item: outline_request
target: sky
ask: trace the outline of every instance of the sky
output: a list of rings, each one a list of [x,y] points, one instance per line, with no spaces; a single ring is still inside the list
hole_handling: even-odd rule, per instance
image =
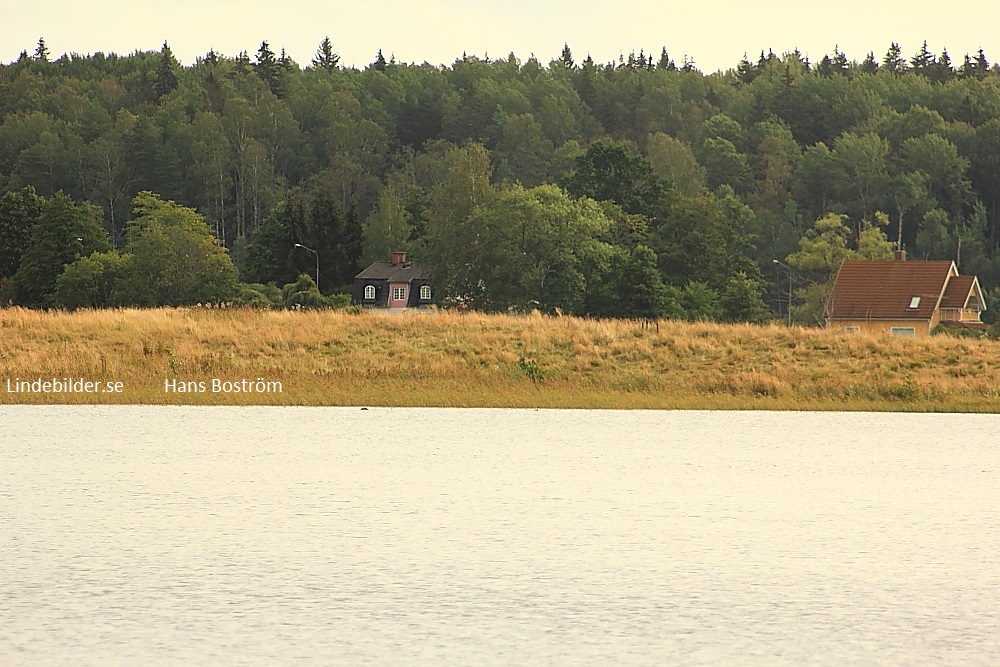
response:
[[[450,64],[464,53],[500,58],[512,52],[523,61],[534,54],[543,64],[558,56],[566,42],[579,62],[589,53],[599,63],[642,49],[658,57],[663,46],[678,64],[686,54],[703,73],[734,67],[746,53],[753,60],[768,49],[780,54],[797,48],[815,62],[838,47],[849,59],[861,61],[872,50],[881,61],[891,42],[898,42],[909,59],[925,42],[936,55],[945,47],[957,65],[965,54],[984,50],[989,61],[1000,60],[1000,3],[975,0],[964,4],[924,0],[899,3],[847,0],[836,2],[700,0],[634,0],[618,3],[607,0],[497,0],[487,3],[470,0],[369,0],[362,2],[319,0],[175,0],[171,2],[96,0],[0,0],[0,63],[14,62],[23,49],[31,53],[42,36],[54,58],[64,53],[158,51],[165,40],[181,63],[188,66],[211,49],[231,57],[245,50],[253,57],[263,39],[278,54],[282,48],[302,67],[308,65],[323,37],[329,36],[344,65],[362,67],[372,62],[378,50],[403,62]]]

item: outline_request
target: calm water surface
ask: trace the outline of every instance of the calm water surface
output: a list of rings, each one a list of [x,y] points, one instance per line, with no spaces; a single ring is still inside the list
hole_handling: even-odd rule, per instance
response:
[[[0,406],[0,665],[845,665],[1000,665],[1000,417],[957,415],[299,408],[61,407]]]

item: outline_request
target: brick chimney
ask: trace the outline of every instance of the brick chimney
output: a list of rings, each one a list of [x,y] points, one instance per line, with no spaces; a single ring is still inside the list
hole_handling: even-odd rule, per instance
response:
[[[390,252],[390,264],[394,266],[400,264],[406,263],[406,256],[405,252]]]
[[[898,261],[906,261],[906,251],[902,249],[895,251],[895,259]]]

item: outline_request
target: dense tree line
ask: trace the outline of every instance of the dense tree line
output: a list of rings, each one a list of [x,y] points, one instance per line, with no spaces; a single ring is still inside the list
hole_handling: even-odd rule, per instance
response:
[[[263,41],[255,52],[226,56],[211,51],[190,66],[179,65],[166,42],[159,52],[53,56],[43,40],[0,72],[0,299],[32,306],[146,305],[228,300],[322,302],[317,290],[298,280],[321,258],[319,282],[326,294],[342,289],[365,263],[402,249],[434,270],[439,299],[492,310],[537,308],[596,315],[761,320],[794,304],[800,321],[813,322],[838,257],[881,257],[900,244],[917,258],[955,259],[990,290],[1000,283],[1000,72],[980,50],[956,64],[946,50],[934,55],[926,46],[907,59],[894,42],[882,58],[851,59],[838,49],[814,63],[795,52],[746,57],[731,70],[705,75],[688,59],[676,64],[667,52],[630,54],[608,64],[576,58],[568,45],[552,62],[464,55],[449,66],[401,63],[379,52],[365,69],[342,67],[332,42],[325,38],[304,67]],[[139,284],[157,273],[193,272],[183,286]],[[188,267],[174,258],[196,250],[201,259]]]

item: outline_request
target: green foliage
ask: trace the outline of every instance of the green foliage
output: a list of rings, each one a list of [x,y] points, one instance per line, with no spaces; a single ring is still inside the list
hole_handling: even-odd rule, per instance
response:
[[[142,192],[133,199],[134,218],[128,225],[125,252],[132,256],[131,262],[132,274],[129,281],[129,299],[133,304],[143,306],[173,306],[229,302],[237,293],[238,273],[226,250],[211,233],[203,218],[192,209],[161,199],[151,192]]]
[[[844,223],[846,216],[835,214],[829,214],[816,220],[811,230],[799,242],[799,250],[786,258],[786,262],[796,270],[810,274],[820,280],[826,280],[832,277],[845,259],[852,259],[854,255],[847,245],[852,230]]]
[[[435,266],[434,278],[444,290],[445,299],[454,298],[481,309],[494,311],[542,309],[549,312],[557,308],[574,313],[583,307],[590,277],[610,249],[598,239],[610,228],[610,222],[596,203],[589,200],[574,200],[556,186],[546,185],[529,190],[516,186],[501,190],[489,204],[474,208],[467,219],[455,224],[447,253],[452,263],[445,267]]]
[[[708,138],[700,146],[697,154],[699,161],[705,168],[707,184],[710,188],[715,189],[723,185],[728,185],[739,193],[745,193],[749,190],[751,182],[751,173],[746,155],[738,151],[732,142],[724,138]]]
[[[17,270],[23,255],[29,246],[31,230],[38,220],[43,199],[36,195],[34,188],[28,186],[19,190],[9,191],[0,196],[0,278],[10,278]]]
[[[249,283],[240,283],[237,293],[233,300],[233,304],[258,309],[280,308],[284,306],[284,296],[281,290],[273,284]]]
[[[321,309],[333,307],[335,302],[328,299],[321,294],[312,278],[306,274],[302,274],[292,283],[287,284],[281,288],[282,303],[286,308],[311,309]],[[340,305],[344,305],[342,298],[336,302]],[[347,303],[351,300],[348,296]]]
[[[336,69],[340,58],[338,54],[333,51],[332,43],[327,35],[320,43],[316,53],[312,61],[312,66],[317,69],[321,69],[329,73]]]
[[[526,359],[522,357],[518,360],[517,364],[519,371],[525,375],[530,380],[534,383],[541,382],[544,378],[544,373],[537,361],[533,359]]]
[[[945,327],[937,324],[931,331],[931,335],[938,336],[946,336],[956,338],[964,338],[979,339],[989,337],[989,332],[985,330],[965,328]]]
[[[89,256],[80,258],[67,266],[56,282],[53,300],[55,306],[72,310],[79,308],[101,308],[131,305],[129,294],[129,282],[134,273],[132,265],[132,255],[122,255],[113,250],[105,253],[94,253]]]
[[[178,85],[178,80],[175,72],[179,66],[165,40],[160,55],[160,61],[156,71],[156,75],[153,87],[153,95],[157,99],[174,91]]]
[[[761,53],[760,60],[745,57],[733,72],[703,76],[686,57],[680,69],[663,49],[658,63],[644,51],[608,64],[576,60],[568,46],[545,68],[534,58],[485,59],[464,55],[449,66],[398,63],[379,54],[369,68],[342,67],[327,37],[305,70],[267,42],[233,57],[211,51],[192,65],[179,65],[168,48],[124,56],[65,56],[52,63],[44,39],[26,47],[24,57],[0,69],[0,274],[5,295],[36,306],[52,305],[61,267],[110,247],[71,248],[65,243],[34,249],[30,231],[39,219],[23,189],[28,185],[47,200],[61,190],[74,201],[93,201],[124,261],[167,262],[183,250],[185,231],[153,231],[134,253],[128,202],[147,189],[199,212],[213,236],[238,253],[243,280],[284,284],[316,271],[316,257],[295,243],[319,254],[320,284],[327,293],[347,285],[364,260],[380,258],[388,245],[405,249],[439,274],[448,294],[476,293],[479,279],[465,264],[478,230],[467,223],[499,225],[494,183],[518,183],[528,191],[558,181],[573,195],[617,205],[620,215],[602,209],[612,226],[600,235],[601,252],[585,253],[577,280],[559,286],[570,301],[550,306],[622,313],[617,281],[639,245],[652,249],[663,285],[680,289],[691,281],[706,283],[722,297],[730,280],[760,278],[754,265],[799,252],[818,252],[823,237],[807,223],[840,212],[853,222],[838,253],[884,256],[886,234],[923,257],[961,258],[963,273],[977,273],[986,288],[1000,281],[1000,77],[981,51],[966,54],[957,73],[946,50],[935,58],[925,44],[908,59],[894,43],[883,60],[871,53],[858,63],[836,48],[813,68],[801,53]],[[91,303],[112,297],[93,291],[104,264],[82,263],[65,280],[65,302]],[[139,292],[113,297],[145,303],[179,300],[139,274]],[[800,290],[825,279],[821,270],[795,270]],[[876,221],[879,209],[892,215],[890,227]],[[803,235],[812,249],[796,246]]]
[[[369,265],[373,262],[387,260],[392,252],[400,251],[405,252],[410,250],[413,229],[410,223],[411,215],[403,206],[402,202],[392,188],[385,188],[380,196],[375,210],[369,216],[362,227],[362,265]]]
[[[646,155],[656,174],[665,182],[670,183],[684,196],[696,196],[702,193],[706,185],[706,177],[705,168],[697,161],[691,148],[683,142],[662,132],[656,132],[648,136],[646,143]]]
[[[747,228],[753,219],[753,213],[741,203],[731,190],[722,190],[719,197],[705,194],[694,197],[674,196],[665,209],[662,220],[652,231],[653,244],[665,282],[680,287],[691,281],[703,282],[718,290],[732,276],[742,273],[755,278],[759,275],[759,270],[749,258],[750,245]]]
[[[762,288],[761,282],[751,279],[744,274],[739,274],[730,277],[719,294],[719,302],[722,312],[722,320],[730,322],[746,322],[759,324],[767,322],[773,317],[761,298]]]
[[[104,252],[112,249],[107,234],[101,226],[99,212],[92,204],[76,204],[64,193],[60,192],[52,197],[41,201],[38,211],[38,222],[31,228],[28,247],[23,254],[17,270],[12,279],[15,303],[31,307],[47,307],[55,305],[53,296],[58,276],[63,272],[64,266],[73,262],[80,257],[96,252]]]
[[[724,312],[719,294],[704,282],[692,281],[685,286],[680,294],[680,300],[684,313],[685,318],[690,321],[718,321],[723,318]]]
[[[578,197],[587,197],[599,201],[611,201],[620,206],[626,213],[641,214],[649,218],[655,217],[668,188],[667,184],[657,176],[649,162],[636,154],[625,144],[601,141],[593,143],[582,156],[577,159],[575,168],[564,180],[563,184],[567,192]]]

